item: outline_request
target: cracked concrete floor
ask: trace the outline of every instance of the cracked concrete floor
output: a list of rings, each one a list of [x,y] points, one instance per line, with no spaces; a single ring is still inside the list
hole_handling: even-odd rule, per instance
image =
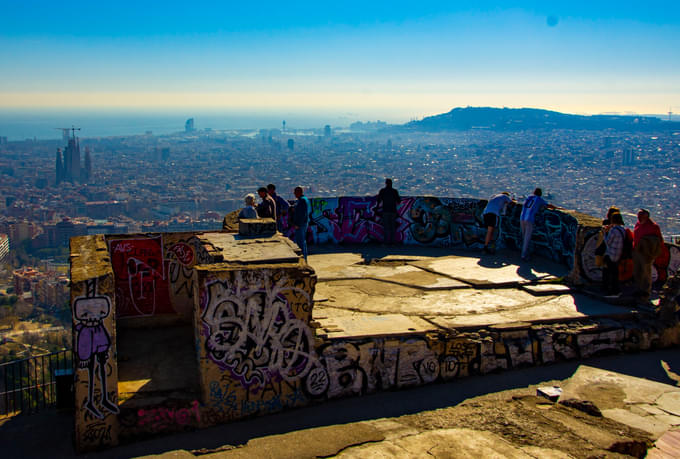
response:
[[[500,251],[495,255],[483,255],[469,250],[456,252],[441,249],[439,254],[426,252],[425,256],[419,248],[402,248],[399,254],[390,254],[385,251],[326,253],[309,256],[309,263],[315,270],[319,280],[316,287],[314,317],[326,331],[333,330],[333,336],[344,337],[356,336],[346,317],[352,317],[356,325],[373,315],[400,315],[427,320],[434,329],[483,326],[519,321],[531,322],[549,320],[572,319],[580,317],[618,315],[632,311],[628,308],[604,303],[594,298],[574,293],[565,286],[555,283],[569,272],[567,268],[549,260],[538,258],[529,263],[522,262],[513,251]],[[394,333],[404,332],[395,324]],[[337,326],[341,320],[345,328]]]

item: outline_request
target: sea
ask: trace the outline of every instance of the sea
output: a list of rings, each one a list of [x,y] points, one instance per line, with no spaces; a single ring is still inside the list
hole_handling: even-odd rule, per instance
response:
[[[49,110],[37,111],[15,110],[0,110],[0,137],[7,137],[8,142],[30,139],[58,139],[62,137],[62,128],[80,127],[79,137],[84,138],[135,135],[145,134],[150,131],[154,136],[184,131],[185,123],[189,118],[194,118],[194,128],[198,130],[208,129],[219,130],[262,129],[282,128],[285,120],[287,129],[299,129],[322,128],[327,125],[334,127],[344,127],[360,119],[357,114],[347,113],[309,113],[271,112],[261,113],[213,112],[209,113],[185,111],[179,112],[123,111],[93,111],[77,110],[65,111]]]

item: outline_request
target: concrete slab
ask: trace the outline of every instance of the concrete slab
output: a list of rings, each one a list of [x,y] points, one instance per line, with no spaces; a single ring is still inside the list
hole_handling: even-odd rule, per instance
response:
[[[215,262],[254,263],[266,263],[295,262],[300,259],[295,245],[287,238],[279,234],[270,237],[258,238],[246,238],[233,233],[205,233],[200,237],[203,245],[213,258]]]
[[[567,285],[552,283],[538,283],[540,284],[521,285],[520,288],[536,296],[545,295],[557,295],[569,293],[571,292],[571,288]]]
[[[542,279],[554,278],[568,274],[567,268],[549,260],[538,259],[530,264],[515,260],[511,253],[504,254],[488,255],[483,258],[467,256],[454,256],[430,260],[424,260],[410,263],[413,265],[454,278],[478,287],[485,287],[489,286],[527,283]]]
[[[394,335],[403,336],[413,334],[421,334],[429,331],[436,330],[436,327],[424,320],[417,317],[409,317],[399,314],[388,314],[384,315],[366,315],[360,316],[356,315],[337,317],[322,319],[318,321],[321,325],[320,330],[330,339],[340,339],[369,337],[376,337]]]
[[[563,391],[559,401],[571,399],[588,400],[601,410],[603,416],[650,433],[656,439],[677,422],[677,417],[673,415],[679,407],[680,395],[680,388],[673,386],[617,373],[581,365],[571,378],[562,387]],[[665,412],[660,415],[658,410]]]

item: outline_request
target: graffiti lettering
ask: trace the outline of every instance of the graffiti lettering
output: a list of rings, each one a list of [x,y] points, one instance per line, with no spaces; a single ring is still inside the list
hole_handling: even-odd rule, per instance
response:
[[[105,445],[110,444],[112,440],[111,435],[111,425],[104,422],[96,422],[87,425],[83,434],[82,439],[83,442],[92,444]]]
[[[198,426],[200,423],[200,410],[198,401],[193,401],[191,407],[176,409],[163,407],[148,409],[139,409],[137,413],[138,417],[138,423],[140,427],[144,426],[149,427],[155,431],[165,430],[175,428],[180,428],[190,426]]]
[[[302,296],[307,303],[312,303],[309,295],[304,289],[291,286],[291,281],[285,277],[274,280],[270,271],[236,272],[233,282],[214,281],[206,285],[206,294],[202,301],[202,320],[205,326],[203,332],[206,339],[205,344],[209,357],[223,370],[227,370],[247,388],[263,388],[273,378],[281,378],[285,381],[296,381],[308,374],[317,361],[314,351],[311,331],[305,323],[294,316],[285,293],[290,292]]]

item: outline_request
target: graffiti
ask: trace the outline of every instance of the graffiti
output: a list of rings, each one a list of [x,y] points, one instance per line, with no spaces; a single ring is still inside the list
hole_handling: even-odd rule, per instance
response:
[[[544,210],[536,214],[530,247],[537,252],[569,267],[573,267],[573,259],[576,246],[576,236],[578,225],[578,220],[572,216],[563,212]],[[505,245],[518,249],[522,246],[522,235],[519,227],[522,205],[509,205],[506,217],[502,218],[501,224],[503,241]]]
[[[168,281],[164,264],[162,238],[160,236],[145,238],[109,240],[109,247],[112,265],[115,276],[117,315],[121,317],[130,316],[148,316],[157,314],[174,313],[169,297]]]
[[[87,443],[96,444],[103,446],[111,443],[112,439],[111,433],[112,425],[101,422],[95,422],[86,426],[82,436],[82,440]]]
[[[314,366],[316,361],[311,330],[305,322],[296,318],[285,295],[287,291],[302,296],[308,304],[312,302],[308,292],[291,284],[291,280],[282,273],[276,273],[277,278],[268,270],[234,273],[233,281],[208,281],[201,303],[203,328],[202,334],[206,337],[205,345],[209,358],[223,370],[229,370],[234,378],[240,381],[245,388],[262,388],[273,379],[278,378],[288,381],[296,381],[307,374]]]
[[[214,409],[219,411],[222,416],[224,416],[233,411],[237,411],[237,401],[238,399],[235,391],[230,389],[230,385],[221,386],[218,381],[211,381],[209,389],[209,405]]]
[[[182,428],[198,426],[201,421],[199,403],[194,400],[189,408],[168,408],[164,407],[141,409],[137,410],[138,420],[138,425],[154,431],[171,430]]]
[[[120,411],[115,402],[110,400],[107,390],[107,363],[111,346],[111,337],[103,322],[109,315],[111,311],[111,302],[109,297],[95,294],[96,290],[96,280],[91,280],[87,287],[87,296],[76,298],[73,304],[73,311],[75,324],[76,351],[77,365],[79,369],[88,370],[88,395],[84,406],[87,411],[96,418],[103,419],[104,415],[100,409],[116,414]],[[95,378],[99,380],[101,388],[101,397],[99,401],[99,408],[95,404]]]
[[[479,365],[476,359],[478,352],[478,347],[475,343],[468,340],[452,340],[447,343],[444,355],[440,364],[440,374],[444,380],[449,380],[458,377],[463,377],[468,376],[478,369]]]
[[[325,393],[329,386],[329,380],[327,371],[323,368],[315,368],[309,372],[305,381],[305,386],[306,390],[310,395],[315,396],[319,396]]]
[[[170,244],[166,251],[165,258],[169,280],[172,290],[172,294],[176,296],[182,296],[190,301],[193,297],[193,267],[197,264],[205,264],[211,261],[210,257],[199,239],[195,236],[192,236],[185,240],[181,240]]]
[[[407,339],[405,340],[378,340],[361,343],[347,342],[330,345],[322,351],[321,357],[325,363],[329,380],[326,391],[327,398],[332,398],[373,392],[396,387],[405,387],[432,382],[439,377],[440,367],[439,361],[435,353],[429,349],[425,341],[418,339]]]
[[[176,261],[185,267],[193,263],[194,257],[194,251],[192,247],[187,244],[183,242],[179,242],[170,247],[169,252],[173,254]]]
[[[410,210],[411,224],[411,234],[416,241],[427,244],[432,242],[437,238],[442,238],[448,236],[450,232],[451,220],[451,214],[438,198],[429,197],[417,198],[412,205]]]
[[[666,249],[655,261],[652,267],[652,278],[653,282],[663,283],[669,278],[671,278],[680,268],[680,249],[677,245],[666,243]]]
[[[469,247],[483,242],[485,231],[482,227],[481,214],[485,201],[461,198],[456,198],[404,197],[397,208],[395,241],[407,244],[442,246],[463,245]],[[363,243],[384,240],[381,212],[377,207],[376,197],[340,197],[338,198],[311,198],[312,210],[308,232],[308,242],[316,244],[331,243]],[[283,233],[290,237],[294,234],[286,221],[282,221]]]

